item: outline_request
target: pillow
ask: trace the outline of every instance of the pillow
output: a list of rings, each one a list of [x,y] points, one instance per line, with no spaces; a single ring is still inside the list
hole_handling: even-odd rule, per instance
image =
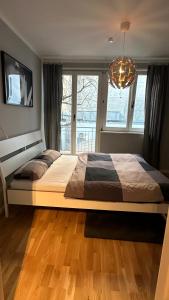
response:
[[[55,150],[53,150],[49,149],[45,151],[36,157],[38,159],[47,160],[48,162],[52,161],[52,163],[56,160],[61,156],[61,153]]]
[[[50,167],[53,162],[53,161],[50,157],[46,156],[43,156],[43,158],[36,157],[37,160],[40,161],[41,161],[47,164],[48,167]]]
[[[17,179],[27,179],[33,181],[41,178],[47,170],[48,169],[48,165],[43,161],[39,160],[31,160],[26,163],[14,173],[14,178]]]

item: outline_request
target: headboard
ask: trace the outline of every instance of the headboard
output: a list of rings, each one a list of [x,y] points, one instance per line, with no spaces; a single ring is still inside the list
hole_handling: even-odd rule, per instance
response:
[[[45,142],[43,137],[41,133],[41,131],[36,131],[34,132],[7,139],[0,141],[0,175],[2,183],[4,199],[5,211],[6,215],[8,215],[8,211],[6,193],[6,177],[10,175],[11,174],[22,165],[29,160],[33,158],[41,152],[46,149]]]

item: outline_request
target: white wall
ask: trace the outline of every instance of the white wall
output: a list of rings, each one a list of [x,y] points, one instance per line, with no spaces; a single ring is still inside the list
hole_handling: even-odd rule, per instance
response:
[[[143,134],[135,133],[127,133],[111,132],[107,132],[103,131],[100,135],[100,150],[101,152],[110,153],[131,153],[142,154],[143,138],[144,137]]]

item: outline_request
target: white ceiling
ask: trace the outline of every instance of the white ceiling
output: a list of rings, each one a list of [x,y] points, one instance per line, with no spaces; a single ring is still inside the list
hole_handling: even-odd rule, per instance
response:
[[[126,53],[137,59],[160,58],[169,58],[169,0],[69,0],[0,0],[0,12],[2,19],[6,21],[32,48],[36,50],[39,55],[45,57],[54,57],[60,59],[72,59],[80,60],[86,59],[103,60],[110,59],[115,55],[119,55],[122,51],[120,27],[121,21],[128,19],[131,23],[131,27],[126,37]],[[109,36],[114,36],[115,40],[115,44],[109,44],[107,40]]]

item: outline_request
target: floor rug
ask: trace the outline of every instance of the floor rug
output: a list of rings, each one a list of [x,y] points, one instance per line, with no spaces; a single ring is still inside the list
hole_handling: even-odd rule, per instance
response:
[[[109,212],[91,211],[93,212],[88,212],[86,216],[85,229],[84,233],[85,237],[107,239],[120,240],[141,242],[158,243],[162,243],[164,235],[165,227],[165,221],[164,217],[159,214],[142,213],[120,212]]]

